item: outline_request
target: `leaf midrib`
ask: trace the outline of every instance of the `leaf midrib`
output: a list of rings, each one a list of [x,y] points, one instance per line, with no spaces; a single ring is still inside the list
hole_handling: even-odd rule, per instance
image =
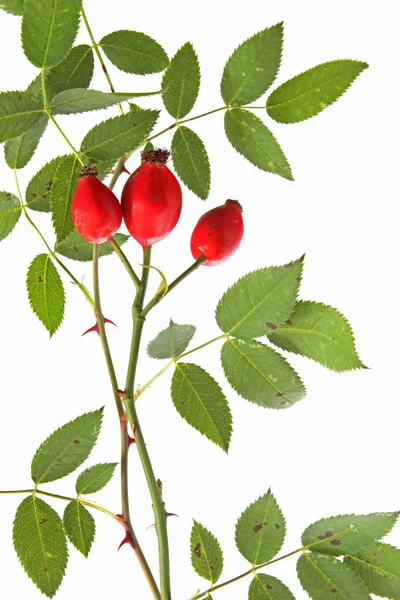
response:
[[[361,564],[368,569],[374,570],[380,575],[385,578],[388,578],[400,583],[400,575],[394,574],[388,571],[385,571],[383,568],[356,556],[347,554],[346,556],[350,558],[355,561],[357,561]]]
[[[294,325],[289,327],[280,329],[273,331],[273,335],[281,334],[285,335],[288,333],[297,333],[305,335],[316,335],[328,340],[343,349],[343,350],[348,356],[354,360],[355,358],[357,359],[358,357],[348,351],[340,342],[326,334],[315,330],[308,330],[297,328]]]
[[[337,587],[338,584],[332,579],[311,559],[309,554],[307,553],[303,553],[303,554],[306,558],[313,566],[322,576],[323,580],[324,579],[331,584],[337,589],[339,593],[344,599],[345,600],[349,600],[349,596],[342,591],[341,586]],[[335,561],[339,564],[344,564],[337,561]],[[331,556],[332,560],[337,560],[332,557]]]

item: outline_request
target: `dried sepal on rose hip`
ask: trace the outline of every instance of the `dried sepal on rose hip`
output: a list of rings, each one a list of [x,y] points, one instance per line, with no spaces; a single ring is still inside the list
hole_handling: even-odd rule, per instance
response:
[[[220,264],[231,256],[237,249],[242,239],[244,230],[242,214],[242,207],[238,201],[228,199],[225,204],[217,207],[207,212],[200,218],[193,231],[191,238],[190,245],[192,254],[195,259],[204,258],[203,264],[207,266],[214,266]]]
[[[132,174],[128,179],[123,189],[121,200],[124,221],[129,232],[143,247],[151,246],[155,243],[160,241],[170,234],[178,222],[182,207],[182,194],[181,187],[177,179],[167,166],[170,153],[163,148],[141,153],[142,163]]]
[[[97,177],[97,170],[91,166],[82,168],[79,178],[78,185],[72,200],[72,209],[71,207],[72,220],[76,229],[83,239],[94,244],[99,244],[106,241],[117,232],[122,222],[122,211],[120,203],[114,193],[104,184]]]

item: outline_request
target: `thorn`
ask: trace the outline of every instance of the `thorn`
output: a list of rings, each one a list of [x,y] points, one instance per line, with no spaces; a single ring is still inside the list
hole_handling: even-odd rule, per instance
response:
[[[131,174],[124,165],[121,169],[120,173],[127,173],[129,175]],[[113,170],[110,171],[109,174],[114,174],[115,172],[114,168]]]
[[[133,541],[132,537],[129,531],[126,531],[126,534],[124,538],[118,547],[117,551],[119,551],[122,546],[126,544],[128,544],[133,548],[131,549],[135,549],[135,545]]]
[[[167,518],[171,516],[175,516],[178,517],[178,515],[174,513],[165,512],[165,514]],[[147,530],[151,528],[155,528],[155,523],[154,523],[150,525],[145,529]]]
[[[97,332],[99,335],[99,328],[97,322],[96,323],[93,327],[92,327],[85,331],[82,335],[83,336],[90,332]],[[104,322],[114,324],[112,325],[117,326],[114,322],[104,317]]]
[[[133,437],[128,434],[128,447],[132,446],[131,445],[136,443],[136,441]]]

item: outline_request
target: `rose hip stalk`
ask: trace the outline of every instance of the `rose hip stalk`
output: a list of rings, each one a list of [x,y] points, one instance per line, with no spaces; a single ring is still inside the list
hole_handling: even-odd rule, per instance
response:
[[[129,232],[143,247],[149,247],[165,238],[175,227],[180,217],[182,206],[182,193],[180,185],[174,174],[169,169],[166,164],[170,153],[166,150],[157,149],[152,151],[142,152],[142,163],[128,179],[123,189],[121,200],[124,221]]]
[[[217,207],[207,212],[200,218],[193,231],[190,244],[192,255],[197,261],[201,256],[205,258],[203,264],[207,266],[214,266],[221,263],[231,256],[237,249],[242,239],[244,230],[241,204],[235,200],[227,200],[225,204]]]

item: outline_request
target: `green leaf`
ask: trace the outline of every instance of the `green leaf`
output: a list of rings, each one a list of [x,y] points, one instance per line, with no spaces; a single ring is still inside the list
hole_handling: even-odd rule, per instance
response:
[[[120,30],[111,33],[103,37],[99,43],[109,60],[118,68],[123,71],[140,75],[161,72],[169,65],[169,59],[163,48],[153,39],[145,34],[140,32],[125,30]]]
[[[57,238],[57,243],[63,241],[74,229],[71,212],[72,199],[78,184],[78,177],[81,167],[80,163],[74,155],[65,156],[58,166],[53,179],[53,183],[51,187],[51,201],[52,219]]]
[[[382,597],[389,598],[392,600],[400,600],[400,549],[387,544],[377,544],[366,549],[354,556],[346,556],[344,560],[345,564],[350,567],[357,576],[363,581],[369,592]]]
[[[21,135],[11,140],[6,141],[4,145],[4,154],[7,165],[12,169],[20,169],[26,166],[33,156],[41,138],[48,124],[48,117],[44,115],[37,124]]]
[[[176,130],[173,138],[171,147],[174,167],[177,174],[184,184],[201,199],[206,199],[209,193],[211,176],[208,155],[204,145],[199,136],[192,130],[184,126],[179,126]]]
[[[278,409],[288,408],[304,397],[306,392],[303,384],[298,375],[282,356],[269,347],[253,340],[247,341],[231,338],[224,343],[221,352],[221,361],[227,379],[236,392],[244,398],[261,406]]]
[[[28,86],[26,90],[26,92],[36,99],[42,99],[42,80],[41,73],[39,73],[31,82]],[[45,71],[45,76],[47,76],[48,71]]]
[[[179,325],[175,323],[171,319],[168,327],[161,331],[147,346],[147,352],[150,357],[157,359],[177,358],[179,356],[185,351],[194,335],[196,330],[195,326],[191,325]]]
[[[51,102],[51,108],[54,114],[66,114],[79,113],[107,108],[137,96],[149,96],[159,94],[159,91],[154,92],[120,93],[105,93],[100,91],[89,89],[70,89],[61,92],[54,97]]]
[[[19,92],[10,92],[0,93],[0,142],[16,138],[38,124],[43,118],[43,110],[39,101],[34,99],[29,93],[23,91]]]
[[[22,16],[24,7],[24,0],[0,0],[0,9],[2,9],[7,12],[14,15]]]
[[[297,563],[297,571],[298,577],[303,588],[313,600],[329,600],[334,597],[337,600],[371,600],[365,587],[362,583],[346,565],[334,558],[330,556],[311,553],[303,553]]]
[[[171,116],[178,120],[187,115],[192,109],[198,96],[200,85],[200,69],[196,53],[191,43],[187,42],[180,48],[172,59],[170,65],[165,72],[163,77],[162,84],[163,91],[162,97],[165,107]]]
[[[94,493],[105,487],[112,477],[118,463],[99,463],[84,470],[79,476],[76,483],[76,490],[77,494],[87,494]]]
[[[62,426],[50,435],[38,448],[33,458],[31,466],[31,477],[36,485],[53,481],[64,477],[76,469],[87,459],[97,440],[101,427],[103,412],[102,408],[82,415]]]
[[[271,85],[275,79],[280,65],[283,40],[283,23],[279,23],[254,35],[241,44],[233,53],[228,60],[224,69],[221,82],[221,94],[226,105],[242,105],[251,103],[258,99]]]
[[[398,512],[393,513],[374,513],[367,515],[356,515],[352,514],[322,519],[311,525],[303,532],[302,539],[303,547],[316,552],[338,556],[346,554],[353,554],[371,545],[389,533],[393,527],[398,517]]]
[[[266,108],[270,117],[281,123],[296,123],[310,118],[318,114],[328,106],[336,101],[348,88],[356,78],[368,65],[364,62],[352,60],[336,60],[321,64],[302,73],[289,80],[274,90],[267,100]]]
[[[15,516],[13,528],[13,542],[16,553],[26,573],[41,592],[50,598],[54,596],[64,576],[68,558],[66,539],[61,520],[57,513],[46,502],[33,495],[24,499],[18,508]]]
[[[34,258],[29,267],[27,275],[27,287],[29,302],[32,310],[50,333],[50,338],[55,333],[61,324],[64,316],[65,304],[65,295],[63,285],[60,277],[48,254],[39,254]]]
[[[217,582],[222,572],[223,566],[223,556],[219,542],[212,533],[211,533],[199,523],[194,520],[190,538],[191,560],[193,568],[198,575],[208,580],[213,584]]]
[[[159,111],[155,110],[133,110],[124,115],[109,119],[97,125],[87,133],[82,142],[81,150],[89,157],[101,160],[115,160],[139,147],[150,133],[154,126],[159,115]]]
[[[295,307],[293,312],[284,324],[279,325],[279,329],[267,331],[270,341],[282,349],[311,358],[328,368],[335,371],[343,371],[365,367],[359,358],[355,347],[352,329],[344,316],[338,311],[330,306],[315,302],[307,301],[300,301]]]
[[[55,245],[55,251],[64,256],[73,260],[84,262],[88,262],[92,261],[93,255],[93,244],[86,241],[74,230],[64,239]],[[98,245],[99,249],[99,257],[106,256],[113,254],[113,250],[107,241]],[[129,239],[129,235],[117,233],[113,237],[120,247],[122,245]]]
[[[87,558],[95,536],[95,523],[93,517],[83,505],[78,501],[74,500],[66,506],[63,517],[63,522],[66,533],[70,541],[75,547],[80,552]]]
[[[227,452],[229,446],[232,430],[232,420],[229,407],[225,397],[219,385],[207,372],[197,365],[189,363],[176,363],[171,386],[171,395],[174,406],[180,415],[193,427]]]
[[[286,526],[284,517],[272,493],[269,491],[247,507],[240,516],[236,525],[235,538],[237,547],[241,554],[253,565],[257,565],[270,560],[278,553],[282,546],[285,538]]]
[[[6,192],[0,192],[0,241],[6,238],[11,233],[19,219],[21,214],[21,205],[18,198],[13,194]]]
[[[288,318],[295,305],[300,284],[303,264],[303,257],[295,261],[279,267],[269,267],[253,271],[242,277],[232,286],[227,290],[218,303],[216,310],[216,319],[218,325],[225,333],[246,339],[249,339],[265,335],[267,331],[278,327]]]
[[[33,210],[44,212],[50,212],[51,209],[50,202],[51,191],[55,174],[61,163],[65,160],[65,156],[60,156],[45,164],[32,178],[27,186],[25,198],[27,206]]]
[[[239,108],[226,110],[225,117],[225,132],[229,141],[235,149],[254,165],[262,170],[276,174],[288,180],[293,180],[291,169],[289,164],[279,144],[274,136],[261,120],[252,113],[247,110]]]
[[[296,600],[288,587],[275,577],[261,573],[256,573],[249,587],[248,600]]]
[[[53,96],[65,90],[79,88],[88,88],[92,79],[94,68],[94,61],[92,48],[87,45],[79,45],[72,48],[64,60],[47,73],[46,81],[46,85],[51,91]]]
[[[42,3],[35,0],[25,0],[21,35],[24,52],[32,64],[40,68],[50,68],[61,62],[69,53],[78,31],[81,4],[81,0],[48,0]]]

